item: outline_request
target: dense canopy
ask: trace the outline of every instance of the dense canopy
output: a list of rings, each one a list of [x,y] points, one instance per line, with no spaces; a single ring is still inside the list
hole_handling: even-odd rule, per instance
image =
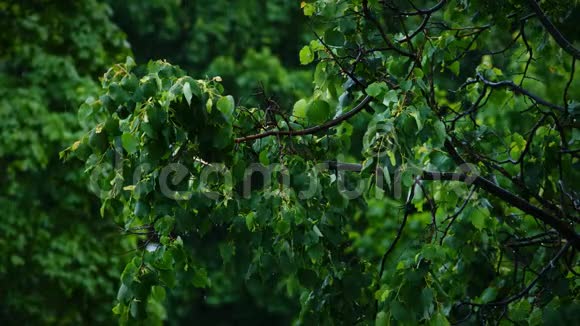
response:
[[[566,1],[393,0],[311,1],[215,1],[210,4],[183,1],[65,1],[48,4],[41,0],[24,3],[0,2],[3,30],[14,32],[0,35],[0,118],[1,206],[0,320],[63,324],[117,321],[122,324],[178,324],[196,320],[213,324],[378,325],[518,324],[529,325],[574,323],[580,313],[578,250],[580,246],[580,176],[579,145],[580,82],[576,60],[580,59],[579,3]]]

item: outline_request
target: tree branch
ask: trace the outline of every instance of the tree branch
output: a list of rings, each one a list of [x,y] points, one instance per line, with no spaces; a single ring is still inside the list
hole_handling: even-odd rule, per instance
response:
[[[518,208],[524,212],[534,217],[551,226],[568,240],[576,250],[580,250],[580,237],[571,226],[547,212],[516,195],[500,187],[494,183],[482,177],[478,176],[471,182],[474,184],[494,195],[506,202]],[[465,160],[459,155],[454,146],[449,140],[446,140],[444,146],[457,165],[465,164]]]
[[[459,207],[458,211],[457,209],[453,215],[447,217],[446,220],[450,220],[450,221],[444,231],[441,238],[440,239],[440,245],[442,245],[445,238],[449,230],[454,222],[461,213],[466,207],[476,189],[476,187],[472,187],[467,197],[464,201],[461,207]]]
[[[399,43],[402,43],[409,42],[417,35],[422,31],[424,30],[431,16],[429,13],[428,15],[426,15],[421,23],[416,29],[417,30],[413,31],[410,35],[408,35],[402,39],[395,40]]]
[[[411,211],[409,206],[410,206],[415,194],[415,187],[418,181],[416,179],[409,191],[409,193],[404,209],[404,214],[403,219],[400,225],[396,235],[393,241],[387,250],[383,255],[381,260],[379,272],[377,282],[377,290],[380,289],[380,282],[383,275],[384,271],[385,264],[388,257],[392,252],[400,239]],[[378,298],[375,302],[375,311],[378,312]]]
[[[399,15],[404,16],[428,15],[429,15],[440,9],[446,4],[447,0],[441,0],[441,1],[432,7],[428,9],[418,9],[417,8],[415,12],[400,12]]]
[[[368,6],[368,0],[363,0],[362,3],[363,12],[364,16],[374,24],[378,30],[381,36],[389,48],[402,55],[411,58],[415,61],[419,60],[418,59],[416,54],[407,51],[403,49],[396,46],[388,37],[384,29],[380,23],[372,14]]]
[[[497,197],[507,203],[536,218],[549,225],[567,239],[576,250],[580,250],[580,236],[565,222],[555,217],[551,214],[492,182],[480,176],[470,175],[464,173],[448,172],[438,172],[422,171],[419,178],[423,180],[442,181],[454,181],[463,182],[470,185],[474,185]],[[342,163],[335,162],[335,168],[338,170],[344,170],[360,172],[362,169],[362,164]]]
[[[543,11],[539,5],[536,0],[528,0],[529,5],[536,14],[542,24],[564,51],[568,52],[571,55],[576,59],[580,59],[580,50],[576,49],[561,33],[556,27],[549,19]]]
[[[564,112],[565,108],[547,101],[517,85],[511,81],[505,81],[493,82],[485,79],[481,73],[477,73],[478,79],[482,81],[486,85],[492,88],[501,88],[505,87],[511,90],[516,94],[522,94],[532,99],[537,103],[548,107],[554,109]]]
[[[259,139],[264,138],[271,136],[300,136],[312,134],[325,130],[329,129],[352,117],[364,109],[371,101],[372,97],[367,95],[363,100],[356,105],[353,109],[344,114],[321,125],[316,126],[300,130],[273,130],[258,134],[242,137],[236,138],[234,143],[240,143]]]

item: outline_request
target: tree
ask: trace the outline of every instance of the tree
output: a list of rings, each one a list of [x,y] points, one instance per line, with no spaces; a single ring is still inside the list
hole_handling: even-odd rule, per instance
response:
[[[75,107],[97,93],[99,76],[112,64],[130,54],[128,41],[141,57],[153,55],[142,48],[144,38],[150,43],[167,45],[159,39],[171,33],[146,34],[143,28],[144,22],[132,20],[132,24],[123,24],[122,19],[131,20],[133,16],[123,17],[123,6],[136,6],[142,17],[159,17],[158,6],[151,6],[151,2],[114,2],[110,4],[121,14],[114,17],[110,7],[97,1],[47,3],[43,1],[0,2],[2,34],[0,38],[0,118],[0,134],[0,201],[2,216],[0,220],[0,278],[1,298],[0,319],[5,323],[24,321],[36,323],[86,323],[90,321],[110,323],[112,316],[110,309],[119,281],[119,276],[136,239],[121,233],[113,221],[100,219],[98,198],[87,192],[85,176],[78,162],[61,163],[57,154],[87,128],[77,122]],[[289,103],[304,90],[310,73],[306,71],[290,72],[269,48],[274,44],[260,41],[247,48],[237,48],[236,56],[241,62],[236,62],[231,51],[220,47],[222,56],[196,51],[195,67],[184,60],[184,65],[199,75],[212,74],[208,66],[219,66],[224,79],[231,75],[232,86],[253,91],[267,70],[270,77],[262,82],[268,94],[252,100],[263,101],[276,94]],[[187,302],[187,310],[174,303],[168,312],[177,323],[193,315],[231,315],[235,318],[260,314],[265,322],[281,316],[272,316],[257,308],[247,296],[214,309],[197,293],[192,296],[186,287],[174,292],[169,300]],[[270,21],[250,30],[240,29],[243,38],[257,30],[267,38],[279,21],[294,20],[302,14],[297,6],[293,11],[299,15],[286,15],[287,4],[274,4]],[[240,6],[241,11],[234,14],[221,14],[220,23],[234,17],[247,21],[258,12],[254,4]],[[196,14],[201,17],[215,16],[218,8],[227,8],[228,2],[215,2],[210,6],[200,7]],[[286,47],[297,47],[299,43],[292,36],[284,39]],[[172,49],[171,61],[186,57],[187,48],[181,54]],[[179,9],[178,2],[164,2],[163,4]],[[207,29],[202,39],[217,34]],[[221,28],[222,38],[233,31]],[[162,24],[157,24],[156,29],[168,29]],[[231,30],[239,25],[226,24]],[[298,60],[291,50],[293,61]],[[123,31],[114,24],[123,26]]]
[[[224,90],[220,78],[194,79],[177,67],[161,60],[138,66],[131,58],[110,68],[103,78],[101,96],[80,106],[80,115],[93,129],[64,152],[63,156],[83,159],[92,176],[92,188],[102,197],[102,211],[131,234],[138,234],[143,244],[123,271],[114,311],[125,324],[144,318],[158,322],[164,318],[163,302],[167,292],[193,285],[215,302],[224,302],[242,288],[271,311],[286,311],[300,324],[405,324],[492,323],[558,324],[572,321],[579,314],[577,253],[578,247],[578,152],[577,111],[580,86],[576,75],[577,42],[565,33],[578,13],[565,2],[507,1],[416,1],[352,1],[305,1],[300,4],[312,27],[314,39],[298,53],[302,65],[314,63],[314,95],[300,99],[290,108],[268,103],[259,107],[241,107]],[[558,28],[554,17],[566,17]]]
[[[98,93],[97,77],[109,66],[131,53],[124,43],[124,35],[110,20],[110,10],[106,5],[90,0],[86,1],[0,1],[0,146],[0,302],[0,321],[5,324],[24,322],[35,324],[50,324],[109,323],[113,321],[110,311],[122,266],[127,264],[122,254],[133,246],[116,231],[114,223],[99,218],[99,201],[87,189],[80,164],[73,162],[63,165],[57,154],[80,135],[81,127],[76,116],[76,109],[87,97]]]

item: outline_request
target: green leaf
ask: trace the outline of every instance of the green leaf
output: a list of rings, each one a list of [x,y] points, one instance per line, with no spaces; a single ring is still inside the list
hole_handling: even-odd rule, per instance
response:
[[[394,318],[399,321],[402,322],[408,321],[409,313],[406,309],[399,301],[395,300],[390,304],[390,311]]]
[[[168,235],[172,232],[174,228],[175,220],[173,217],[169,216],[164,216],[156,221],[154,225],[155,230],[158,232],[158,235]],[[141,204],[142,201],[137,202]]]
[[[435,134],[432,139],[433,146],[436,148],[442,148],[446,139],[447,135],[444,123],[437,119],[433,124],[433,128],[435,132]]]
[[[517,303],[512,306],[509,313],[510,318],[516,321],[521,321],[525,320],[529,317],[532,307],[530,303],[525,299]]]
[[[427,316],[429,315],[429,311],[432,310],[433,303],[433,290],[430,288],[424,288],[421,292],[421,303],[423,310],[423,315]]]
[[[327,45],[334,46],[343,46],[345,38],[344,39],[344,34],[336,30],[332,29],[333,30],[327,30],[324,35],[324,40]]]
[[[10,259],[11,263],[15,266],[21,266],[25,264],[25,261],[20,256],[16,255],[11,255]]]
[[[417,67],[413,69],[413,73],[416,78],[420,79],[424,77],[424,75],[423,71],[419,68],[418,69]]]
[[[196,287],[201,288],[205,288],[210,286],[210,281],[207,274],[207,270],[204,268],[195,268],[194,277],[193,275],[192,284]]]
[[[538,308],[537,308],[533,310],[529,316],[528,321],[529,325],[534,326],[543,325],[542,318],[542,310]]]
[[[301,6],[303,10],[305,16],[311,16],[316,12],[316,8],[314,4],[302,2]]]
[[[398,101],[398,96],[397,91],[393,90],[389,90],[385,95],[383,99],[383,105],[387,106],[388,108],[391,103],[397,103]]]
[[[300,99],[294,104],[293,109],[293,116],[298,117],[296,118],[306,119],[307,115],[308,105],[308,101],[304,99]]]
[[[305,46],[300,50],[299,55],[300,62],[302,65],[306,65],[310,63],[314,60],[314,55],[311,50],[309,46]]]
[[[474,226],[476,228],[479,230],[483,230],[484,229],[486,225],[486,221],[489,215],[488,213],[489,213],[486,208],[474,208],[469,215],[467,215],[471,222]]]
[[[120,84],[127,93],[127,94],[131,94],[135,92],[137,89],[139,85],[139,81],[137,78],[134,74],[128,74],[121,80]]]
[[[286,219],[282,218],[276,222],[275,229],[276,233],[280,235],[282,235],[286,234],[290,231],[291,227],[289,222]]]
[[[251,213],[247,214],[245,219],[246,225],[249,231],[254,231],[256,225],[255,218],[256,220],[256,216],[255,212],[249,212]]]
[[[117,103],[126,103],[130,100],[130,96],[129,95],[119,84],[115,83],[116,84],[111,84],[109,88],[109,94],[112,99]]]
[[[77,113],[79,121],[87,121],[89,117],[93,114],[93,109],[92,105],[85,103],[83,103],[80,107]]]
[[[207,102],[206,103],[206,109],[208,113],[211,113],[212,111],[213,106],[213,102],[212,98],[208,98]]]
[[[134,279],[136,279],[138,271],[139,270],[137,265],[136,264],[134,260],[138,258],[134,258],[132,261],[127,264],[124,270],[121,275],[121,279],[122,283],[128,286],[132,284]]]
[[[460,72],[460,65],[459,61],[455,61],[455,62],[448,66],[448,69],[453,72],[456,76],[458,76]]]
[[[320,262],[324,254],[324,250],[322,246],[319,244],[317,244],[307,250],[307,253],[311,260],[315,263]]]
[[[449,326],[450,324],[447,318],[442,313],[438,312],[437,313],[433,315],[429,321],[428,325],[431,326]]]
[[[314,124],[319,124],[324,122],[330,118],[330,112],[331,114],[330,105],[326,101],[322,100],[314,100],[308,108],[307,113],[307,117],[309,121]]]
[[[129,71],[136,66],[136,64],[134,60],[131,56],[127,56],[125,64],[125,68]]]
[[[145,309],[146,303],[142,301],[134,300],[133,300],[130,305],[130,312],[132,317],[136,319],[144,318],[145,314]]]
[[[126,132],[122,134],[121,140],[123,148],[127,151],[128,154],[132,154],[136,152],[139,144],[139,141],[137,137],[131,133]]]
[[[392,291],[387,288],[381,288],[380,290],[376,291],[375,296],[375,300],[377,300],[380,302],[384,302],[388,297],[391,292]]]
[[[189,106],[190,105],[191,105],[192,94],[191,87],[189,82],[186,82],[183,87],[183,94]]]
[[[228,95],[229,96],[224,96],[219,99],[217,103],[217,107],[219,111],[221,111],[227,118],[231,118],[233,114],[235,106],[234,99],[232,96]]]
[[[124,303],[128,303],[132,297],[131,292],[128,286],[124,283],[123,282],[119,288],[117,295],[117,300],[122,302]]]
[[[410,108],[408,112],[410,116],[412,116],[415,120],[419,131],[422,130],[423,126],[423,123],[420,111],[419,111],[415,108]]]
[[[121,314],[123,309],[125,306],[120,303],[119,303],[112,308],[112,312],[116,315],[120,315]]]
[[[386,92],[387,92],[388,88],[385,82],[375,82],[371,84],[366,88],[366,93],[371,96],[373,97],[377,97],[382,94]]]
[[[149,206],[147,203],[141,200],[138,200],[135,206],[134,213],[134,215],[137,217],[144,217],[148,216],[150,211]]]
[[[261,151],[259,155],[259,160],[261,164],[266,166],[270,164],[270,162],[268,156],[268,149]]]
[[[164,287],[156,285],[151,288],[151,298],[159,302],[162,302],[166,297],[166,291]]]
[[[385,326],[389,325],[389,318],[386,312],[382,311],[381,311],[377,314],[375,324],[377,326]]]
[[[313,226],[313,230],[319,237],[323,237],[323,235],[320,230],[316,225]]]
[[[388,164],[385,164],[383,167],[383,172],[384,178],[387,184],[389,190],[392,189],[392,182],[389,170],[389,168]]]
[[[482,303],[488,303],[494,300],[497,296],[497,288],[493,287],[489,287],[485,289],[481,296],[481,299]]]
[[[96,129],[91,131],[89,135],[88,144],[88,145],[98,153],[104,153],[107,148],[109,144],[108,139],[106,132],[102,129],[102,125],[96,127]]]
[[[158,269],[160,282],[161,281],[165,285],[170,288],[174,287],[176,282],[175,271],[171,269]]]

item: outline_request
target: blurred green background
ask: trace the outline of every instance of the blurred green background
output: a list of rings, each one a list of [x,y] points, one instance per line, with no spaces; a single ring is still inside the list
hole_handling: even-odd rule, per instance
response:
[[[208,1],[152,0],[145,1],[83,0],[38,0],[0,1],[0,324],[112,324],[118,322],[112,312],[120,282],[119,277],[128,260],[141,248],[137,238],[121,231],[112,218],[101,218],[99,198],[88,191],[89,179],[81,162],[73,160],[64,163],[58,153],[85,134],[88,128],[77,121],[77,109],[86,99],[98,94],[101,77],[110,66],[132,57],[140,64],[159,59],[178,65],[190,75],[200,79],[220,76],[227,93],[233,95],[238,106],[265,106],[271,99],[289,112],[299,98],[308,98],[312,94],[313,67],[301,67],[298,52],[314,37],[297,1],[216,0]],[[293,292],[277,284],[266,284],[256,280],[218,275],[210,290],[185,286],[170,290],[164,311],[167,325],[199,322],[215,325],[250,324],[290,324],[299,313],[301,301],[278,293]],[[353,217],[355,228],[349,230],[353,257],[369,262],[382,255],[390,240],[384,231],[396,232],[405,203],[393,200],[371,200],[360,204],[364,209],[339,213]],[[476,230],[469,220],[456,224],[458,237],[450,247],[457,252],[465,247],[466,260],[462,264],[464,279],[456,285],[454,270],[443,281],[459,295],[469,291],[474,297],[483,291],[495,276],[492,263],[487,264],[486,252],[464,244],[472,234],[478,234],[476,241],[488,244],[489,236]],[[351,119],[352,130],[344,132],[343,141],[349,143],[349,160],[362,161],[362,140],[371,117],[367,114]],[[414,217],[401,240],[414,249],[404,252],[408,261],[413,260],[431,217],[424,211]],[[538,71],[547,81],[534,84],[542,93],[555,97],[568,76],[565,62],[559,71],[546,69],[553,61],[545,60]],[[447,70],[437,82],[444,88],[451,88],[468,77],[480,62],[481,54],[473,52],[457,65],[457,77]],[[504,130],[528,130],[532,122],[496,109]],[[201,241],[220,241],[206,238],[190,240],[201,248],[195,253],[210,259],[221,256]],[[512,35],[499,28],[487,40],[493,39],[496,47],[511,40]],[[353,270],[347,283],[354,289],[364,287],[366,281],[356,277],[363,271]],[[569,18],[561,29],[576,40],[574,18]],[[392,284],[403,284],[408,275],[402,272],[386,276]],[[459,199],[451,190],[446,197],[448,207],[454,208]],[[523,64],[506,57],[498,65],[519,67]],[[393,68],[403,70],[402,59],[392,56]],[[338,88],[342,87],[343,77],[337,72],[333,81]],[[411,298],[418,293],[417,288],[409,286],[405,288]],[[541,35],[543,29],[536,27],[531,35]],[[239,247],[239,256],[253,249]],[[474,6],[483,6],[489,2],[473,1]],[[367,79],[375,74],[378,69],[369,69]],[[467,211],[483,220],[485,215]],[[377,267],[367,263],[366,268],[373,271]],[[570,89],[578,89],[576,78]],[[310,275],[303,272],[302,277],[307,282]],[[530,251],[527,256],[538,257],[536,252]],[[554,49],[547,46],[545,52],[551,54]],[[384,64],[380,59],[368,64]],[[480,142],[482,148],[493,143]],[[428,1],[416,1],[425,7]],[[230,274],[239,275],[232,267]]]
[[[73,161],[63,164],[58,154],[84,131],[76,119],[77,107],[88,97],[97,93],[100,76],[114,63],[124,61],[127,55],[133,55],[140,64],[152,59],[164,59],[180,66],[193,76],[221,76],[227,89],[241,104],[258,105],[261,98],[278,98],[282,105],[290,105],[311,89],[311,72],[299,69],[298,51],[308,38],[308,27],[298,5],[291,1],[181,1],[177,0],[127,1],[70,0],[56,1],[30,0],[26,1],[0,1],[0,323],[55,324],[109,324],[115,322],[111,310],[122,270],[134,241],[121,233],[111,220],[99,216],[99,199],[87,191],[87,176],[82,174],[82,164]],[[171,324],[186,320],[247,321],[257,324],[288,320],[292,308],[266,309],[241,289],[237,297],[227,298],[230,303],[213,305],[200,293],[184,288],[171,294],[168,314],[175,317]],[[260,96],[248,96],[257,93],[266,93]]]

